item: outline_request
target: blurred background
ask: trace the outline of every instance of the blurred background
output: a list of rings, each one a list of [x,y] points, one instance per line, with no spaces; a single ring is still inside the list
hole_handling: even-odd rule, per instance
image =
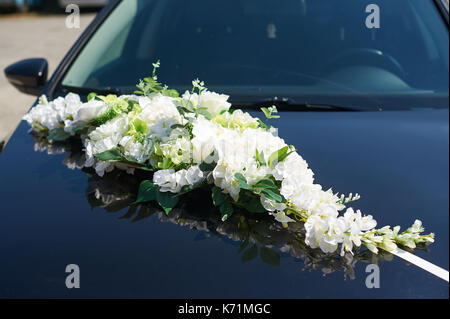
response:
[[[36,98],[19,92],[7,81],[3,71],[7,66],[22,59],[38,57],[46,58],[49,63],[49,78],[75,41],[94,18],[98,12],[109,0],[0,0],[0,152],[19,123],[22,117],[32,105]],[[80,28],[66,28],[66,20],[69,14],[65,12],[68,4],[78,4],[80,9]]]

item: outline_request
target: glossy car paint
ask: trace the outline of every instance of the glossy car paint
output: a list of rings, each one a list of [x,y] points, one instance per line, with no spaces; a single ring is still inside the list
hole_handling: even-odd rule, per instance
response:
[[[4,261],[0,265],[0,297],[73,297],[244,298],[448,298],[448,284],[426,272],[397,258],[380,263],[380,289],[368,289],[365,284],[367,263],[356,263],[354,280],[345,279],[342,271],[324,276],[322,270],[303,271],[304,262],[279,251],[281,258],[280,266],[271,266],[258,258],[242,264],[238,251],[241,244],[225,237],[205,236],[203,232],[161,221],[155,216],[135,222],[121,218],[128,209],[123,209],[113,214],[100,207],[91,208],[86,197],[89,176],[78,170],[70,170],[62,163],[64,155],[51,155],[34,151],[32,138],[28,133],[28,126],[23,121],[0,156],[0,243],[0,253]],[[314,171],[317,182],[340,192],[358,192],[363,196],[354,206],[375,216],[380,225],[411,225],[415,218],[421,219],[429,231],[436,232],[436,241],[427,252],[417,251],[418,255],[444,268],[449,269],[448,247],[449,201],[449,109],[428,109],[403,111],[331,112],[283,112],[280,119],[273,123],[287,143],[295,145]],[[114,4],[110,4],[68,54],[43,92],[54,96],[58,94],[57,84],[73,57],[102,18]],[[81,289],[67,289],[65,285],[65,266],[72,263],[79,264],[81,272]],[[251,115],[263,116],[259,111]],[[200,200],[196,205],[204,206]]]

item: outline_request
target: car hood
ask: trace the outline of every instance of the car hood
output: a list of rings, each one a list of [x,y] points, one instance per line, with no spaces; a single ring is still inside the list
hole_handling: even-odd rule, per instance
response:
[[[126,219],[130,208],[118,205],[114,209],[95,204],[85,195],[91,191],[94,177],[82,171],[67,169],[67,155],[61,154],[53,156],[34,150],[39,148],[27,132],[28,127],[22,122],[0,157],[0,211],[2,219],[0,226],[0,251],[5,261],[0,267],[0,297],[191,297],[284,298],[401,297],[410,298],[439,297],[448,298],[448,284],[428,273],[395,257],[390,261],[380,261],[380,289],[368,289],[365,284],[367,263],[358,262],[350,267],[341,264],[332,273],[333,261],[314,264],[315,251],[297,254],[287,238],[285,245],[265,245],[279,256],[279,261],[271,262],[263,245],[248,243],[225,230],[214,233],[200,218],[190,224],[180,218],[171,223],[161,214],[148,218]],[[336,192],[361,194],[361,199],[352,205],[366,214],[372,214],[380,227],[387,225],[409,227],[416,218],[422,220],[427,231],[436,233],[436,242],[428,247],[428,251],[415,251],[417,255],[448,270],[449,180],[449,109],[418,109],[405,111],[359,112],[281,112],[281,119],[271,121],[288,144],[293,144],[315,173],[316,182]],[[73,263],[79,265],[82,275],[81,284],[84,289],[70,290],[65,287],[65,266]],[[200,201],[190,203],[191,207],[201,207]],[[343,280],[346,275],[354,280]],[[250,112],[261,117],[262,113]]]

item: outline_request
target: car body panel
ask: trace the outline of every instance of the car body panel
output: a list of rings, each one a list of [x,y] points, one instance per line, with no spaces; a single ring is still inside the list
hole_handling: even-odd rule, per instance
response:
[[[403,297],[407,298],[448,297],[448,284],[428,273],[397,258],[390,262],[380,262],[381,289],[368,289],[365,285],[365,263],[356,263],[354,280],[344,280],[344,274],[340,271],[324,277],[321,270],[303,271],[302,260],[281,253],[281,263],[278,267],[267,264],[258,259],[242,264],[238,250],[240,242],[214,236],[198,241],[199,234],[203,232],[161,221],[155,216],[134,223],[122,219],[126,208],[110,215],[102,207],[91,208],[85,196],[88,185],[87,173],[69,169],[62,163],[64,155],[53,156],[33,150],[33,139],[27,132],[27,123],[22,123],[0,157],[0,189],[2,222],[0,226],[1,242],[0,251],[5,261],[0,267],[0,297],[165,297],[282,298]],[[374,215],[380,225],[411,225],[416,217],[423,221],[428,231],[436,232],[436,242],[429,247],[429,252],[416,251],[418,255],[448,270],[448,187],[449,161],[448,110],[415,110],[395,112],[286,112],[275,124],[287,143],[295,145],[316,174],[316,181],[339,192],[359,192],[363,197],[354,206]],[[72,263],[80,265],[83,289],[71,292],[64,286],[65,266]]]

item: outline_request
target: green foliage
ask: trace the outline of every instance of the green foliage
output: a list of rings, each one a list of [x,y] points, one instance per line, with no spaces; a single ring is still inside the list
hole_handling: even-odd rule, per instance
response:
[[[257,121],[259,125],[259,127],[267,131],[269,131],[272,127],[272,126],[267,124],[263,122],[259,119],[257,119]]]
[[[178,204],[179,198],[177,195],[169,192],[160,192],[157,186],[153,184],[150,180],[143,180],[140,185],[137,200],[133,204],[143,203],[153,201],[157,201],[160,206],[166,214],[169,214],[172,209]]]
[[[234,212],[233,206],[232,205],[229,201],[225,201],[222,205],[220,205],[219,209],[222,215],[222,221],[226,221]]]
[[[227,195],[223,193],[221,189],[215,186],[212,189],[212,196],[213,204],[217,207],[219,207],[219,211],[221,212],[222,216],[222,221],[224,221],[228,219],[234,212],[233,206],[232,205],[228,199]]]
[[[179,97],[179,93],[173,89],[168,89],[168,87],[158,82],[158,78],[156,74],[157,69],[160,67],[160,62],[159,60],[155,63],[153,63],[153,70],[152,77],[147,77],[140,80],[136,87],[139,89],[133,93],[143,95],[148,97],[161,92],[162,95],[171,97],[175,98]]]
[[[201,94],[202,91],[206,90],[205,84],[204,81],[200,81],[198,78],[192,81],[192,83],[193,87],[191,92],[194,93],[196,88],[198,90],[198,94]]]
[[[283,197],[278,189],[269,189],[265,188],[261,190],[261,192],[262,194],[269,199],[275,201],[279,203],[285,202],[284,198]]]
[[[278,113],[276,106],[271,106],[273,107],[265,108],[266,107],[261,108],[262,111],[265,115],[267,119],[276,119],[281,117],[277,115],[273,115],[273,114]]]
[[[278,189],[278,188],[272,180],[268,179],[264,179],[258,182],[258,183],[253,186],[259,188],[274,189]]]
[[[261,165],[266,165],[266,161],[264,157],[264,152],[259,153],[258,149],[256,149],[256,151],[255,158],[257,162]]]
[[[223,204],[226,200],[227,199],[226,196],[219,187],[214,186],[212,189],[212,197],[213,203],[215,206],[219,206]]]
[[[244,252],[241,258],[242,263],[244,263],[250,261],[254,259],[258,256],[258,249],[256,245],[257,244],[255,244]]]
[[[239,198],[238,202],[234,203],[238,206],[243,208],[248,211],[252,213],[265,213],[267,212],[265,208],[261,204],[259,196],[255,196],[255,194],[247,192],[241,192]]]
[[[253,187],[249,185],[248,184],[245,177],[240,173],[236,173],[235,176],[236,179],[238,180],[240,188],[242,189],[253,190]]]
[[[211,120],[212,118],[212,116],[207,109],[208,108],[201,107],[196,109],[196,113],[204,116],[207,120]]]
[[[276,165],[278,162],[282,162],[288,156],[295,151],[295,148],[292,147],[292,151],[290,146],[286,146],[274,152],[269,156],[268,161],[268,166],[272,167]]]
[[[65,132],[64,128],[56,128],[52,130],[51,130],[47,138],[52,141],[61,142],[66,140],[70,138],[70,133]]]
[[[94,155],[94,157],[100,160],[107,162],[114,162],[122,160],[122,155],[119,149],[113,149],[97,154]]]
[[[98,94],[94,92],[90,92],[92,93],[89,93],[87,97],[87,101],[90,101],[98,96]]]
[[[260,250],[260,256],[263,261],[271,265],[275,266],[279,266],[280,264],[280,257],[278,253],[273,250],[266,247],[262,247]]]
[[[137,199],[133,204],[142,203],[151,201],[156,200],[157,193],[158,191],[156,186],[149,180],[145,180],[143,181],[142,181],[139,187],[139,189]]]
[[[114,108],[113,106],[109,106],[105,112],[97,118],[93,120],[89,123],[89,125],[97,127],[104,124],[109,121],[115,118],[118,114]]]
[[[179,198],[176,194],[173,194],[169,192],[162,192],[158,191],[156,194],[156,199],[158,203],[163,209],[165,212],[167,216],[173,208],[178,204]]]

